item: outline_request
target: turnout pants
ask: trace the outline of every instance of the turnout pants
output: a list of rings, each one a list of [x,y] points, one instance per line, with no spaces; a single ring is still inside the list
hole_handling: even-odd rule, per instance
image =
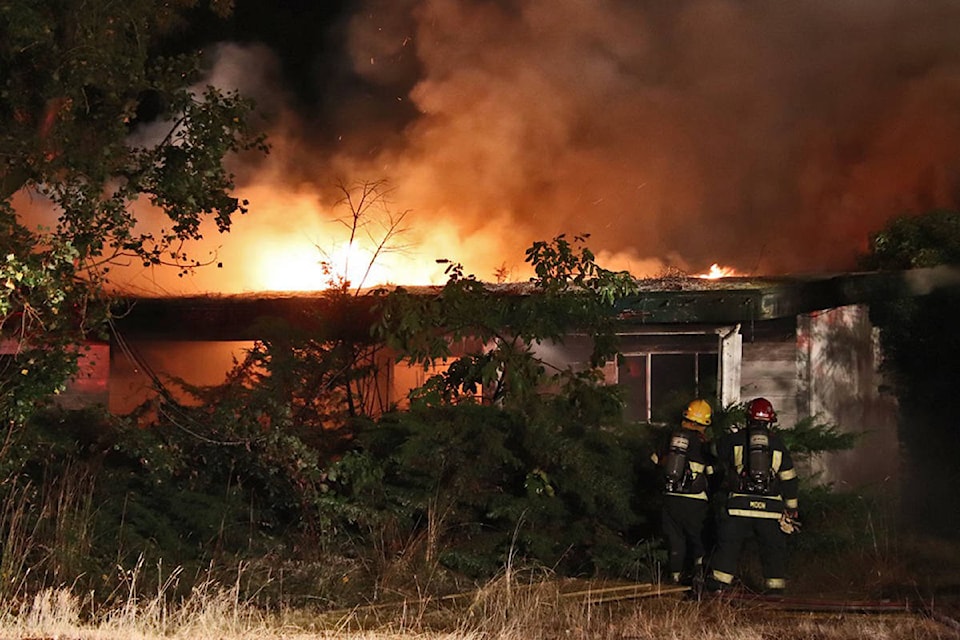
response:
[[[713,586],[721,588],[732,583],[737,570],[741,552],[747,539],[753,537],[757,539],[764,580],[764,589],[770,591],[779,591],[785,589],[787,547],[786,536],[780,529],[777,519],[740,516],[732,516],[724,512],[720,517],[717,548],[712,558],[710,576]]]
[[[668,565],[670,573],[674,580],[678,581],[688,559],[694,568],[702,564],[705,553],[703,538],[703,529],[708,513],[709,505],[706,500],[667,493],[664,497],[662,513],[662,529],[667,542],[669,556]]]

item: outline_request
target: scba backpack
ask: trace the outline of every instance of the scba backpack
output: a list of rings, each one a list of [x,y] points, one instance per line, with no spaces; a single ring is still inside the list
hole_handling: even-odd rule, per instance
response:
[[[670,434],[670,443],[663,461],[664,489],[669,493],[681,493],[698,494],[707,490],[707,482],[704,474],[705,466],[700,460],[700,439],[697,433],[688,429],[681,429]]]
[[[663,466],[665,478],[665,489],[669,492],[685,492],[690,490],[692,482],[692,473],[688,462],[688,458],[692,444],[692,434],[680,430],[672,433]]]
[[[775,474],[773,467],[773,457],[770,431],[766,423],[752,423],[746,430],[746,451],[743,468],[740,474],[740,492],[761,495],[773,495],[775,488],[774,484]]]

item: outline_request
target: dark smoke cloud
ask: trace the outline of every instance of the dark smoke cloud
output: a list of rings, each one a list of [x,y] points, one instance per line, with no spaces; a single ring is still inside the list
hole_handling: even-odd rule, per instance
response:
[[[319,246],[325,233],[314,222],[335,218],[336,183],[389,179],[393,208],[410,211],[409,259],[431,264],[437,256],[459,260],[480,277],[489,278],[498,267],[519,271],[525,247],[558,234],[592,234],[589,243],[605,265],[651,276],[669,265],[695,274],[716,261],[750,274],[850,270],[869,236],[893,216],[958,205],[960,189],[960,3],[955,0],[807,0],[791,2],[701,0],[365,0],[337,19],[341,57],[320,65],[338,72],[315,78],[309,93],[322,97],[306,109],[275,84],[277,60],[253,63],[250,56],[268,57],[257,47],[223,48],[220,69],[230,69],[230,51],[247,56],[239,63],[247,91],[271,106],[274,152],[266,163],[240,172],[252,211],[223,244],[224,264],[254,265],[246,240],[269,235],[282,244],[281,228],[290,228]],[[315,232],[300,220],[306,202]],[[317,33],[331,33],[328,25],[317,25]]]

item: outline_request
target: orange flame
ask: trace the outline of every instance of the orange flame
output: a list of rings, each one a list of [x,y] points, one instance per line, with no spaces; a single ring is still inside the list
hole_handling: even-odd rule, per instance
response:
[[[356,243],[345,242],[334,245],[330,251],[308,243],[278,242],[266,247],[260,260],[259,270],[262,288],[272,291],[319,291],[347,283],[351,289],[387,284],[394,278],[407,276],[403,284],[421,284],[414,275],[405,273],[402,265],[387,265],[388,260],[378,260],[372,250],[367,250]]]
[[[707,273],[697,275],[696,277],[704,279],[718,279],[728,277],[733,277],[737,275],[736,271],[731,267],[722,267],[716,263],[713,263],[710,267]]]

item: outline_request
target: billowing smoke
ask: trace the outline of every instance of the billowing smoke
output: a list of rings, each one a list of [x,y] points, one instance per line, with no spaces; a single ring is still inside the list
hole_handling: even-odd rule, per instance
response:
[[[436,277],[435,258],[453,258],[485,280],[496,271],[521,274],[525,247],[561,233],[592,235],[588,243],[605,265],[651,276],[669,265],[695,274],[716,261],[754,275],[851,269],[869,236],[893,216],[956,205],[960,192],[960,61],[960,4],[953,0],[808,0],[802,3],[713,0],[366,0],[342,25],[343,56],[337,84],[312,88],[322,98],[312,105],[288,103],[282,89],[267,82],[277,74],[244,73],[265,83],[247,89],[271,108],[274,151],[266,162],[240,172],[252,210],[221,243],[225,270],[246,264],[265,238],[297,237],[308,246],[324,244],[338,214],[336,184],[389,180],[392,212],[407,211],[404,260],[422,265],[409,279]],[[247,278],[241,290],[261,287]]]

